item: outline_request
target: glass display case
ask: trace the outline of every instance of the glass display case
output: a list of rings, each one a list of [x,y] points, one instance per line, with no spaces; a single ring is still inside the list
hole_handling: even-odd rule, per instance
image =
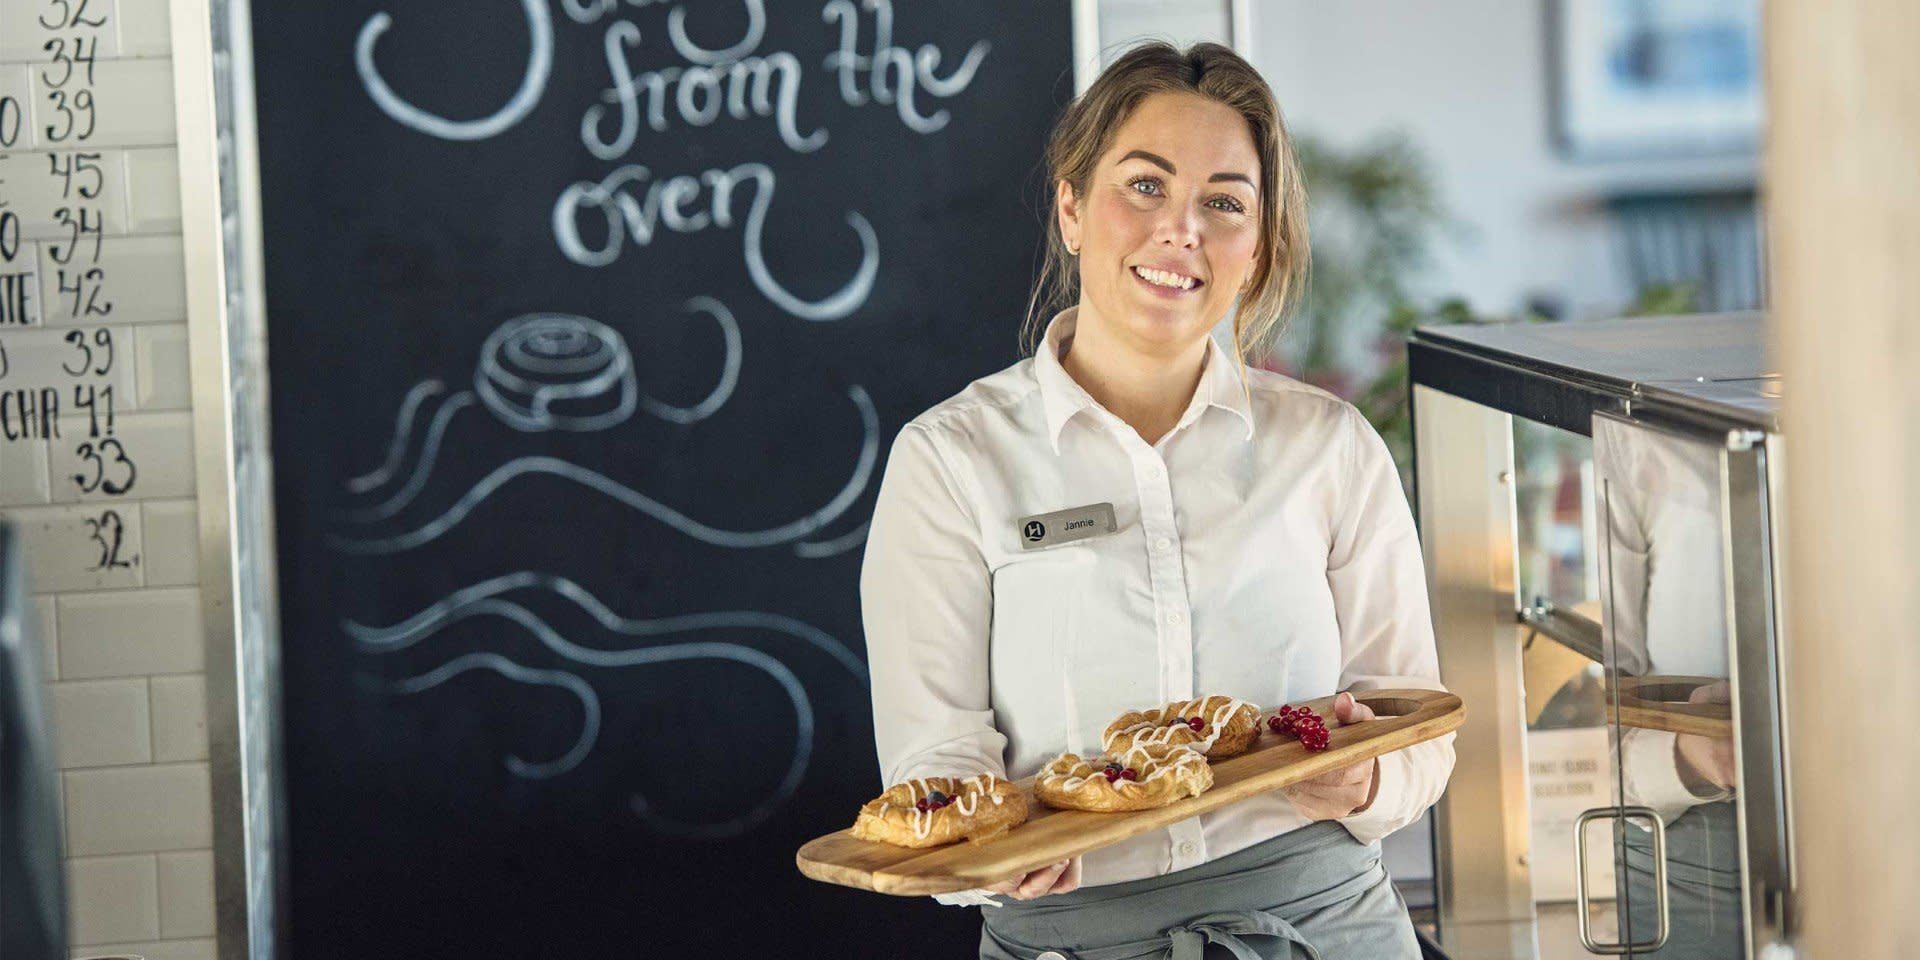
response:
[[[1416,494],[1444,680],[1469,705],[1452,782],[1434,817],[1434,890],[1440,948],[1455,958],[1752,958],[1784,937],[1791,921],[1791,827],[1787,814],[1776,562],[1782,438],[1776,416],[1781,383],[1765,364],[1759,314],[1624,318],[1602,322],[1425,328],[1410,341]]]

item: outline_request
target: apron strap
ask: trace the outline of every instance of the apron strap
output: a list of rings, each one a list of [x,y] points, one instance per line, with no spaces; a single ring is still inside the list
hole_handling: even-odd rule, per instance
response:
[[[1226,947],[1239,960],[1262,960],[1261,956],[1239,937],[1243,934],[1271,936],[1299,946],[1310,960],[1321,960],[1320,954],[1289,922],[1271,913],[1260,911],[1240,911],[1205,915],[1164,932],[1169,939],[1168,960],[1203,960],[1204,947],[1209,942]]]

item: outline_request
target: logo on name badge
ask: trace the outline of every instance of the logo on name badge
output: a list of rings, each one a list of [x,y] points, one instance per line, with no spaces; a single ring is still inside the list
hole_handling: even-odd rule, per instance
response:
[[[1112,503],[1103,502],[1022,518],[1018,521],[1023,549],[1039,549],[1115,533],[1117,525]]]

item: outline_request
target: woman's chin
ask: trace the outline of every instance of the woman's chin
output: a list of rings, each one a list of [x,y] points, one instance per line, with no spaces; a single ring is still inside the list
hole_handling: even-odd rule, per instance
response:
[[[1163,301],[1137,299],[1129,312],[1130,324],[1139,338],[1145,341],[1172,344],[1183,344],[1197,335],[1206,333],[1212,325],[1206,322],[1203,306],[1198,300],[1190,304],[1178,303],[1170,304]]]

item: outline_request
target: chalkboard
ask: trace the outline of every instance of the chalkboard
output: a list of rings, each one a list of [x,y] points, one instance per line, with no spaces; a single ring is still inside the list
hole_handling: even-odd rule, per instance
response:
[[[800,878],[792,857],[803,840],[844,825],[879,790],[856,585],[867,519],[892,436],[915,414],[1017,357],[1017,332],[1042,238],[1044,132],[1071,93],[1069,5],[993,0],[672,3],[619,0],[335,0],[253,4],[284,695],[289,957],[972,957],[977,911],[829,888]]]

